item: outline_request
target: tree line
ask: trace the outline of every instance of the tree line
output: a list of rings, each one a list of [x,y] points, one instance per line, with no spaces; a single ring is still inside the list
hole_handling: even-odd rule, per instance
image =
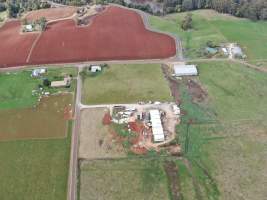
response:
[[[252,20],[267,20],[267,0],[154,0],[155,2],[163,4],[164,10],[162,14],[166,14],[174,12],[180,12],[201,9],[213,9],[219,12],[223,13],[227,13],[235,16],[240,17],[248,18]],[[15,17],[19,14],[23,12],[37,9],[46,8],[50,6],[46,1],[42,0],[0,0],[0,11],[7,9],[10,17]],[[125,4],[125,0],[49,0],[52,2],[69,5],[81,6],[92,2],[103,3],[116,3],[129,6]],[[134,4],[135,1],[133,0],[131,6],[145,11],[150,12],[151,9],[148,8],[148,6],[143,6],[139,4]]]
[[[156,1],[164,3],[166,13],[177,12],[187,11],[199,9],[213,9],[221,13],[225,13],[240,17],[248,18],[252,20],[267,20],[267,0],[158,0]]]

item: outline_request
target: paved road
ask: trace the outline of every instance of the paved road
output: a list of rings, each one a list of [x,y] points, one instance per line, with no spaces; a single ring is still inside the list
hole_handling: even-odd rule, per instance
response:
[[[68,192],[67,199],[70,200],[76,200],[77,194],[77,184],[78,164],[78,142],[79,136],[80,120],[81,116],[80,115],[81,109],[80,104],[81,106],[81,97],[82,85],[82,81],[80,76],[78,72],[77,81],[76,100],[75,109],[75,113],[74,117],[75,119],[72,133],[71,146],[70,164],[69,171],[68,188]],[[78,65],[79,72],[81,71],[83,66],[82,65]]]

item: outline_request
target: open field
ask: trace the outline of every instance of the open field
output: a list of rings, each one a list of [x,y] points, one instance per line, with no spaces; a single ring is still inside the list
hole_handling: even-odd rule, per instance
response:
[[[215,111],[218,118],[223,121],[240,120],[261,120],[266,118],[267,112],[266,106],[267,98],[267,85],[266,87],[267,78],[266,74],[246,67],[239,64],[236,64],[224,62],[216,63],[215,61],[210,63],[203,63],[199,64],[200,74],[200,80],[204,85],[207,88],[211,102],[212,107]]]
[[[253,22],[249,20],[237,18],[228,15],[220,14],[214,11],[208,10],[199,10],[193,12],[193,25],[194,29],[189,31],[184,31],[180,29],[180,24],[185,15],[185,13],[167,15],[166,17],[162,18],[156,17],[154,16],[150,17],[150,22],[153,27],[160,30],[173,33],[178,35],[182,39],[183,45],[186,51],[185,56],[191,58],[202,57],[201,50],[206,46],[206,42],[210,40],[216,43],[229,42],[236,42],[240,44],[243,48],[245,52],[249,59],[262,59],[266,58],[267,50],[266,44],[267,42],[267,37],[265,33],[267,32],[267,22]]]
[[[66,198],[69,163],[69,157],[71,133],[71,124],[70,122],[68,137],[63,139],[41,140],[25,140],[4,142],[0,142],[0,160],[1,158],[0,171],[1,180],[0,185],[0,193],[1,199],[12,200],[18,199],[25,200],[65,200]],[[46,125],[44,125],[39,128],[42,128]]]
[[[32,11],[26,14],[25,18],[29,21],[34,21],[40,19],[41,17],[45,17],[47,21],[55,20],[65,18],[70,17],[76,13],[77,8],[75,7],[60,7],[56,8],[44,9]]]
[[[13,140],[26,139],[49,138],[61,138],[66,137],[67,131],[67,121],[70,119],[69,114],[70,116],[69,110],[72,110],[73,95],[69,94],[70,95],[57,95],[49,97],[43,97],[40,102],[36,107],[32,107],[21,109],[16,109],[0,110],[0,141]]]
[[[2,42],[0,48],[0,67],[6,67],[23,65],[28,64],[41,64],[60,63],[84,61],[109,60],[148,59],[156,59],[172,57],[176,54],[176,45],[174,39],[170,36],[150,31],[145,28],[141,16],[136,12],[114,6],[110,6],[104,11],[93,18],[89,26],[78,27],[72,19],[53,22],[49,23],[47,29],[42,33],[28,33],[20,34],[21,23],[18,21],[13,21],[7,22],[4,26],[0,28],[0,39]]]
[[[266,82],[266,76],[262,73],[238,64],[234,64],[226,62],[216,63],[217,62],[199,63],[200,76],[198,78],[208,93],[208,100],[205,105],[194,103],[193,104],[189,94],[185,92],[181,93],[182,102],[182,110],[186,111],[186,115],[182,119],[182,123],[177,128],[178,136],[184,152],[184,156],[192,163],[192,175],[198,184],[198,188],[194,187],[196,195],[206,199],[249,199],[253,200],[264,199],[267,195],[264,187],[266,184],[266,170],[267,156],[266,151],[267,137],[266,133],[267,127],[267,122],[265,118],[267,110],[266,105],[267,88],[264,83]],[[186,123],[196,116],[191,124]],[[182,88],[188,88],[182,85]]]
[[[102,158],[107,158],[122,157],[126,155],[121,144],[117,144],[112,140],[112,135],[109,131],[108,126],[103,126],[103,117],[107,111],[103,108],[96,109],[87,109],[82,111],[81,118],[81,122],[80,135],[79,142],[80,140],[79,149],[79,158],[85,159]]]
[[[137,64],[131,64],[129,65],[111,65],[107,68],[105,68],[103,72],[96,76],[87,76],[84,80],[83,92],[83,96],[82,100],[84,104],[94,104],[117,103],[136,103],[140,101],[171,101],[172,99],[168,85],[167,81],[165,80],[159,64],[147,64],[143,65]]]
[[[81,162],[80,187],[80,200],[93,200],[98,199],[121,200],[125,199],[132,200],[136,199],[141,200],[149,199],[158,200],[165,200],[170,199],[169,195],[167,179],[161,161],[153,160],[145,160],[139,159],[135,160],[127,159],[122,160],[102,161]]]
[[[31,56],[30,63],[46,63],[67,62],[97,60],[109,60],[132,59],[141,59],[164,58],[174,56],[176,52],[175,42],[174,39],[166,35],[152,32],[145,29],[142,19],[136,12],[116,7],[107,7],[107,10],[95,17],[90,25],[85,27],[77,27],[72,19],[49,24],[47,30],[42,35],[38,41]],[[116,51],[114,51],[113,47],[116,47]],[[46,48],[49,46],[49,50]]]

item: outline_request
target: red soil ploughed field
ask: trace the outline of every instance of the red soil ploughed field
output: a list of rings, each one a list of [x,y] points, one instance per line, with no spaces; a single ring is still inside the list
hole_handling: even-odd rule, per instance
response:
[[[19,34],[20,24],[18,21],[12,22],[8,22],[4,27],[0,28],[0,38],[1,42],[0,49],[0,67],[7,67],[31,64],[44,64],[72,62],[89,61],[116,60],[155,59],[173,57],[176,53],[176,49],[175,40],[171,37],[167,35],[154,32],[145,29],[143,21],[140,15],[133,11],[113,6],[112,6],[93,18],[89,26],[78,27],[72,19],[58,21],[49,23],[46,30],[35,40],[38,34],[29,33]]]
[[[70,17],[73,15],[74,15],[77,10],[77,8],[73,7],[60,7],[62,8],[57,8],[45,9],[37,10],[29,12],[25,17],[26,19],[30,21],[34,21],[41,18],[41,17],[45,17],[48,21],[60,19]]]
[[[0,28],[0,42],[1,40],[0,49],[0,67],[4,67],[13,66],[23,65],[26,63],[27,57],[34,41],[38,35],[33,33],[27,34],[20,34],[20,31],[21,25],[19,21],[9,21],[11,22],[7,22],[4,26]]]

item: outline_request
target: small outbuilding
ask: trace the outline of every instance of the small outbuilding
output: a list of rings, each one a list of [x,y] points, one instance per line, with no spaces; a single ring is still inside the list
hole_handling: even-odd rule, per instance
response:
[[[194,76],[198,75],[198,71],[196,65],[182,65],[178,64],[180,65],[175,64],[174,67],[174,75],[177,76]]]
[[[242,49],[238,46],[234,46],[232,49],[232,53],[234,57],[238,57],[242,58],[244,55]]]
[[[30,24],[29,24],[25,26],[26,31],[28,32],[32,32],[33,30],[33,26]]]
[[[93,65],[89,67],[89,70],[93,73],[100,72],[102,69],[102,67],[97,65]]]
[[[33,77],[37,77],[41,76],[41,75],[46,73],[47,71],[47,69],[43,68],[37,68],[39,69],[34,69],[32,72],[31,76]]]

